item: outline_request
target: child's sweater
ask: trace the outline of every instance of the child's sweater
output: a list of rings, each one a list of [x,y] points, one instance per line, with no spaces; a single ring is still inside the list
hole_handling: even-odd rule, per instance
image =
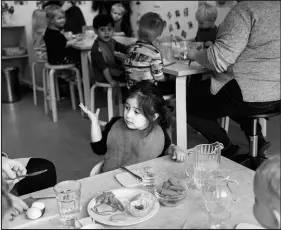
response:
[[[153,159],[163,154],[166,149],[167,149],[171,142],[167,132],[158,125],[154,128],[152,132],[147,136],[145,136],[145,131],[135,130],[128,129],[125,123],[123,118],[119,117],[114,118],[107,124],[103,133],[101,141],[90,144],[94,152],[99,155],[105,155],[105,162],[102,171],[104,172],[112,170],[125,166],[134,164]]]

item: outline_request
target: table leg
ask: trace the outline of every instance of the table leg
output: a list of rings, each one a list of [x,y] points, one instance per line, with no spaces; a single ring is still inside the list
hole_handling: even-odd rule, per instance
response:
[[[176,123],[177,141],[177,145],[184,149],[187,149],[187,124],[186,105],[186,86],[187,76],[182,76],[184,77],[177,77],[176,80]]]
[[[87,55],[89,51],[88,50],[86,51],[82,50],[84,51],[81,51],[81,58],[82,74],[83,82],[84,96],[85,106],[88,108],[90,108],[90,81],[89,76],[88,59],[88,55]]]

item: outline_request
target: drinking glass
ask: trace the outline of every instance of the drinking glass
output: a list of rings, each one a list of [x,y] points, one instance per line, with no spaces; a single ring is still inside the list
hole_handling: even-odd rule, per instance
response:
[[[184,41],[180,41],[180,53],[179,58],[182,60],[186,60],[188,59],[187,56],[188,53],[191,48],[191,44],[192,42],[188,40],[182,40]]]
[[[60,216],[60,220],[64,228],[73,228],[75,225],[75,219],[76,221],[81,210],[80,204],[81,192],[81,183],[77,181],[71,180],[67,181],[64,181],[57,184],[54,188],[55,193],[58,207]]]
[[[221,159],[221,149],[223,149],[223,144],[219,143],[220,142],[216,142],[212,144],[206,144],[198,145],[193,148],[191,152],[193,154],[194,164],[194,182],[197,188],[201,189],[202,185],[203,185],[207,175],[213,171],[219,169],[219,167]]]
[[[153,167],[149,166],[146,166],[141,170],[142,184],[144,187],[144,189],[154,194],[156,187],[156,182],[157,178],[156,171]]]
[[[231,217],[231,213],[224,207],[219,205],[217,205],[215,209],[211,210],[209,213],[209,228],[212,229],[228,229],[228,227],[225,222]]]

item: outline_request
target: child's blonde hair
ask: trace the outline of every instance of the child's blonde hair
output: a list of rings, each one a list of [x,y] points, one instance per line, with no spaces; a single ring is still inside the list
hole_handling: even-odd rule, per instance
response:
[[[49,24],[52,21],[56,15],[56,12],[60,12],[64,14],[64,11],[62,10],[60,6],[52,4],[52,5],[47,6],[45,9],[46,13],[46,17]]]
[[[151,42],[161,35],[166,24],[160,16],[159,14],[153,12],[149,12],[145,14],[140,18],[139,25],[138,36],[142,39],[151,41]]]
[[[115,3],[117,4],[112,5],[111,9],[111,13],[113,9],[118,10],[122,13],[123,16],[126,12],[126,10],[124,6],[120,3]]]
[[[205,2],[201,3],[200,3],[195,15],[197,21],[213,21],[215,22],[217,18],[217,10],[216,6],[209,4]]]
[[[271,205],[273,205],[273,203],[276,198],[280,201],[280,156],[278,155],[273,157],[272,157],[265,161],[260,165],[256,171],[254,179],[254,184],[259,182],[260,187],[264,188],[264,194],[267,198],[270,203],[271,201]]]

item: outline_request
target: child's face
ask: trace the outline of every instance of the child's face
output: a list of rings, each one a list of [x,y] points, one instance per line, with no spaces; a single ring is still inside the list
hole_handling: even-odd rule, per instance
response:
[[[121,18],[122,20],[123,15],[123,11],[120,9],[113,8],[111,11],[111,15],[112,17],[115,22],[120,20]]]
[[[114,29],[113,28],[111,24],[106,25],[108,26],[101,27],[96,30],[95,31],[98,36],[102,41],[107,42],[110,40],[113,34]]]
[[[124,120],[128,128],[131,129],[143,130],[147,128],[149,123],[148,119],[143,115],[138,107],[137,99],[135,98],[128,98],[126,101],[124,111]]]
[[[60,12],[61,11],[56,11],[55,14],[54,19],[53,17],[52,24],[57,28],[62,28],[65,24],[65,17],[64,13]]]
[[[198,27],[204,29],[210,28],[214,27],[215,23],[215,21],[211,21],[205,20],[200,19],[199,21],[198,19]]]
[[[253,212],[255,217],[260,224],[264,227],[270,229],[279,229],[281,224],[277,222],[280,220],[277,220],[273,212],[273,208],[270,206],[270,202],[265,195],[265,191],[264,190],[258,181],[259,180],[255,178],[254,185],[255,203],[253,207]],[[280,204],[280,200],[278,201],[277,199],[276,204]],[[280,210],[276,210],[279,211],[280,214]]]

